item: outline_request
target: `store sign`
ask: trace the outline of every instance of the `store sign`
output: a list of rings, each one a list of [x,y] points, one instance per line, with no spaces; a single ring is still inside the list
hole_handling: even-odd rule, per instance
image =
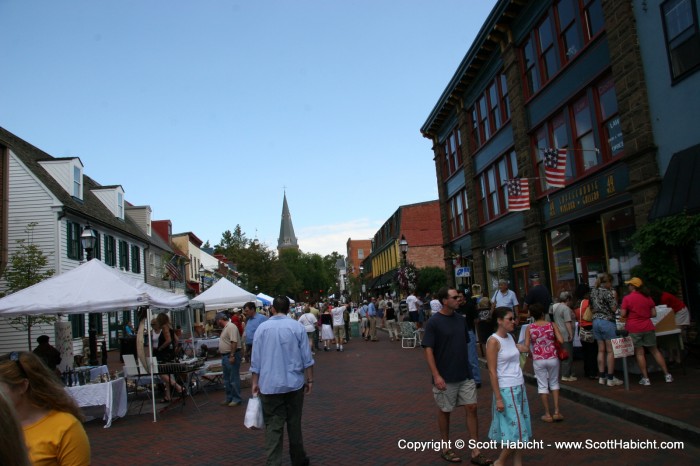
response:
[[[614,156],[620,154],[624,149],[624,144],[621,125],[619,116],[616,116],[606,124],[607,128],[608,138],[608,143],[610,147],[611,153]]]
[[[611,339],[611,341],[613,352],[615,358],[621,358],[634,355],[634,347],[633,343],[632,338],[628,336],[629,337]]]
[[[455,272],[456,278],[470,277],[471,276],[470,271],[470,267],[459,267],[455,269]]]
[[[550,195],[549,200],[543,207],[545,222],[564,215],[570,214],[582,209],[593,205],[624,192],[629,184],[629,174],[626,166],[620,165],[614,169],[593,177],[584,182],[562,190]]]

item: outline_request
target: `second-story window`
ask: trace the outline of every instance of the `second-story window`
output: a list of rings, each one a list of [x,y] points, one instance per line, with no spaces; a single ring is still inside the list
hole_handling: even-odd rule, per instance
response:
[[[512,150],[498,159],[478,176],[479,218],[481,223],[486,223],[507,212],[508,205],[507,194],[507,180],[516,178],[518,175],[516,152]]]
[[[131,245],[131,270],[135,273],[141,273],[141,259],[140,248],[136,245]]]
[[[443,174],[444,178],[448,178],[452,175],[462,166],[461,143],[461,138],[459,130],[456,126],[449,134],[443,143],[444,160],[443,161]]]
[[[80,239],[81,232],[82,230],[80,224],[73,222],[67,222],[67,257],[71,259],[77,260],[81,260],[83,257],[81,244]]]
[[[126,241],[120,240],[118,244],[119,244],[119,267],[127,271],[129,270],[129,246]]]
[[[488,86],[469,111],[472,120],[471,139],[470,143],[473,151],[476,150],[493,136],[505,123],[510,117],[510,106],[508,100],[508,92],[506,82],[505,75],[498,75]]]
[[[114,237],[110,235],[104,235],[105,256],[104,259],[105,264],[111,266],[116,266],[116,241]]]
[[[469,231],[469,226],[467,213],[468,207],[466,189],[462,189],[453,196],[447,201],[448,215],[448,219],[450,227],[450,240],[458,237]]]

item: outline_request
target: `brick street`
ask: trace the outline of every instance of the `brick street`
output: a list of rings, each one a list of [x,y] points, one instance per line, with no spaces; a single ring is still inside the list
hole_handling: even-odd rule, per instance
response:
[[[413,451],[399,448],[399,441],[422,442],[438,441],[439,437],[428,369],[420,349],[402,349],[400,343],[389,341],[383,332],[378,343],[353,339],[342,353],[318,351],[316,357],[314,392],[305,399],[303,424],[306,450],[313,464],[344,465],[370,464],[375,465],[409,464],[413,465],[446,464],[435,451]],[[222,464],[264,464],[263,432],[247,430],[243,425],[245,406],[230,408],[217,405],[223,398],[223,390],[209,393],[210,402],[197,411],[190,401],[181,409],[173,409],[161,415],[155,424],[150,414],[132,415],[116,420],[109,429],[104,429],[102,421],[96,420],[85,424],[91,442],[93,464],[211,465]],[[543,410],[534,386],[528,384],[528,390],[534,437],[545,444],[544,448],[525,451],[524,462],[531,464],[561,464],[563,454],[567,465],[585,464],[650,465],[694,463],[700,454],[700,449],[685,441],[683,450],[639,449],[603,449],[557,450],[554,441],[674,441],[672,437],[565,399],[560,403],[565,422],[548,424],[539,420]],[[479,391],[479,441],[485,441],[491,418],[491,394],[486,371],[482,370],[483,386]],[[451,441],[467,440],[465,417],[457,412],[451,422]],[[483,450],[489,458],[496,459],[499,450]],[[206,400],[206,395],[199,393],[194,396],[200,403]],[[463,449],[460,454],[468,465],[468,452]],[[243,397],[250,397],[250,388],[244,388]],[[285,443],[285,464],[290,464]],[[668,388],[658,384],[649,388]],[[697,368],[688,370],[697,374]]]

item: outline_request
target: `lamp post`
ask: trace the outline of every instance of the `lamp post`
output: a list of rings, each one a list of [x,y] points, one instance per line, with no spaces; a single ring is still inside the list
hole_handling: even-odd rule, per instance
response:
[[[364,273],[364,266],[362,265],[361,264],[359,268],[360,272],[360,282],[361,286],[360,295],[360,301],[363,301],[364,299],[365,286],[364,281],[363,275]]]
[[[405,237],[406,236],[402,235],[399,245],[400,251],[402,255],[402,265],[406,267],[407,261],[407,254],[409,246],[408,242]]]
[[[92,253],[96,245],[97,238],[97,234],[91,227],[89,223],[87,223],[80,236],[81,246],[85,250],[87,261],[92,260]],[[89,342],[88,340],[89,348],[89,364],[94,366],[98,365],[97,352],[96,329],[94,326],[95,322],[93,318],[89,318],[90,326],[88,330]]]
[[[88,222],[86,226],[82,232],[80,238],[82,248],[85,250],[87,259],[88,261],[92,259],[92,253],[96,245],[97,237],[97,233],[91,227]]]
[[[199,271],[199,275],[201,284],[201,288],[200,293],[204,291],[205,285],[205,280],[204,282],[205,274],[205,270],[204,266],[200,264]]]

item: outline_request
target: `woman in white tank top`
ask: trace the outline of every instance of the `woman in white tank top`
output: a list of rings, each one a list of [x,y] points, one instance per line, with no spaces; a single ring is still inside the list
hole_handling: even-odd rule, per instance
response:
[[[491,385],[493,389],[492,422],[489,432],[489,438],[498,442],[527,442],[531,440],[532,434],[529,409],[522,371],[519,364],[520,352],[526,350],[521,345],[517,345],[509,332],[513,331],[515,324],[514,313],[510,308],[500,307],[495,309],[493,319],[497,326],[496,332],[488,338],[486,352]],[[503,448],[497,462],[503,465],[512,453],[514,464],[520,464],[522,460],[522,448]]]

